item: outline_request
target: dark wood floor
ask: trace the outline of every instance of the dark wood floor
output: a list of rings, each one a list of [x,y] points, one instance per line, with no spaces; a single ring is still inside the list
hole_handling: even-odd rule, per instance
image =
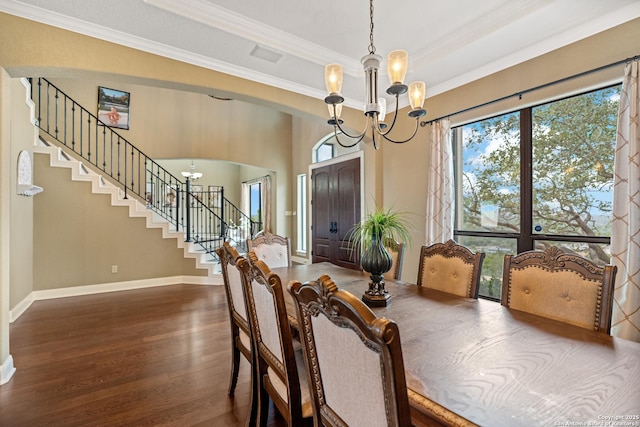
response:
[[[0,387],[0,426],[66,426],[242,426],[247,413],[250,383],[248,362],[243,361],[234,399],[227,395],[230,366],[230,333],[223,286],[177,285],[35,302],[10,328],[10,348],[17,371],[9,382]],[[270,407],[270,426],[285,426],[283,419]]]

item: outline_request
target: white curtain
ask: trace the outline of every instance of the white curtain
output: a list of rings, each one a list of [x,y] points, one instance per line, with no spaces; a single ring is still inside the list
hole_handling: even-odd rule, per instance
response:
[[[612,335],[640,342],[640,127],[640,119],[638,115],[640,108],[640,100],[638,91],[639,81],[639,61],[634,61],[626,65],[620,100],[620,107],[618,121],[618,133],[616,145],[613,205],[613,215],[611,243],[612,260],[617,269],[612,322]]]
[[[441,120],[431,124],[431,141],[429,145],[430,153],[430,160],[428,172],[426,213],[426,236],[425,243],[429,245],[440,242],[444,242],[453,237],[453,206],[454,202],[453,169],[453,160],[451,143],[450,120]]]
[[[259,180],[261,184],[261,210],[262,216],[263,228],[265,232],[271,232],[271,176],[268,175],[263,177]]]
[[[250,205],[250,187],[251,183],[249,182],[244,182],[242,183],[241,194],[241,198],[240,209],[245,215],[250,216],[250,211],[249,213]]]

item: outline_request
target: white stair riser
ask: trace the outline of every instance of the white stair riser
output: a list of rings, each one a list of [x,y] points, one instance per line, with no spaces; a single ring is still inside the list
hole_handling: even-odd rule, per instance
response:
[[[48,154],[50,159],[50,167],[61,167],[70,169],[73,181],[92,182],[92,192],[96,194],[111,194],[111,206],[128,206],[129,217],[145,217],[147,228],[162,228],[162,237],[166,239],[175,239],[178,248],[183,249],[185,257],[195,259],[197,268],[207,269],[210,276],[219,274],[219,263],[208,260],[211,256],[204,253],[201,247],[185,241],[185,233],[181,231],[176,231],[174,226],[133,197],[124,199],[124,192],[97,173],[86,167],[79,161],[64,155],[61,148],[52,146],[45,141],[41,139],[41,144],[35,145],[33,149],[34,153]]]

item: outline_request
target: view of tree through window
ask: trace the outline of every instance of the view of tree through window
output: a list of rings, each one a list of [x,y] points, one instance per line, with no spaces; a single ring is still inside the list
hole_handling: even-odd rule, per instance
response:
[[[620,89],[618,85],[473,123],[453,129],[456,157],[457,206],[455,239],[474,250],[485,252],[480,295],[491,298],[500,298],[504,255],[555,245],[566,251],[573,251],[600,264],[610,263],[609,242],[611,226],[612,195],[617,116]]]
[[[532,140],[533,154],[533,233],[591,236],[611,236],[611,214],[613,198],[613,174],[619,98],[619,86],[533,108],[533,136]],[[598,243],[589,243],[589,252],[583,255],[600,264],[607,264],[611,255]]]

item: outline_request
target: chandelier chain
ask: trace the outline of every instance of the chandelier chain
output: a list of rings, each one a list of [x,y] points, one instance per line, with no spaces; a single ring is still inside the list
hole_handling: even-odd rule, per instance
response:
[[[373,15],[374,11],[373,0],[370,0],[370,37],[369,54],[375,54],[376,49],[374,45],[374,41],[373,36],[374,26]]]

